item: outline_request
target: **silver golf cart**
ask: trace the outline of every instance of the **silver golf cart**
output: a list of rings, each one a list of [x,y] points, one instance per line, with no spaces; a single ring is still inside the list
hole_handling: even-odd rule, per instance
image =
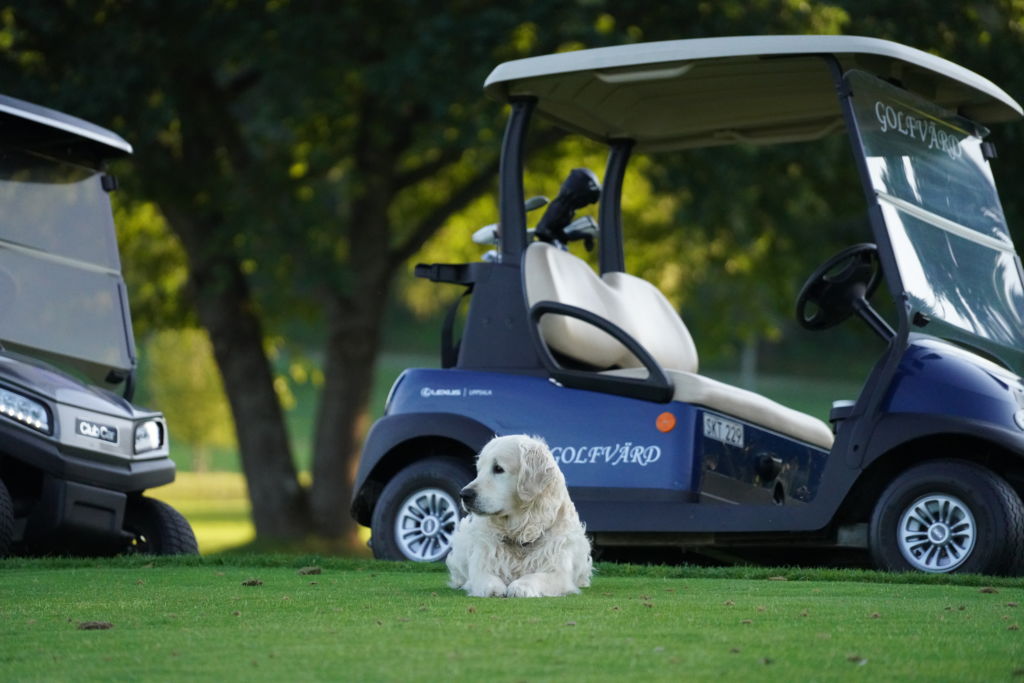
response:
[[[140,552],[159,554],[196,554],[197,544],[189,523],[169,505],[143,495],[145,489],[172,482],[176,471],[169,454],[166,422],[161,414],[131,405],[136,358],[127,297],[114,229],[109,193],[115,189],[115,179],[105,172],[105,160],[130,155],[131,146],[114,133],[74,117],[10,97],[0,96],[0,558],[10,553],[97,554]]]

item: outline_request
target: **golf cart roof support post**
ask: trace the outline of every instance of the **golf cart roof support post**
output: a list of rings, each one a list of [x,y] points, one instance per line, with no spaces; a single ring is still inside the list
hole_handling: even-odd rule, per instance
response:
[[[518,265],[527,246],[523,180],[524,142],[529,122],[536,102],[534,98],[517,98],[511,100],[511,113],[507,123],[502,145],[499,184],[499,230],[501,262],[507,264]]]
[[[625,271],[623,243],[621,202],[624,176],[634,143],[630,138],[612,141],[606,168],[599,209],[599,264],[601,273]]]
[[[831,453],[836,454],[845,451],[846,464],[851,467],[859,467],[863,459],[873,427],[873,416],[877,414],[885,394],[880,388],[890,385],[907,345],[909,334],[909,314],[905,305],[906,297],[877,197],[872,185],[860,131],[853,108],[853,93],[837,58],[833,55],[822,55],[835,85],[841,111],[865,197],[869,222],[878,250],[883,276],[897,307],[898,330],[890,340],[884,359],[875,365],[859,395],[848,422],[855,428],[838,438]],[[862,416],[866,419],[854,420]]]
[[[128,294],[126,285],[122,282],[117,285],[121,301],[121,309],[126,341],[126,346],[131,364],[131,368],[123,379],[124,383],[122,394],[125,399],[130,402],[133,400],[136,387],[135,378],[138,363],[133,330],[130,314],[130,308]]]

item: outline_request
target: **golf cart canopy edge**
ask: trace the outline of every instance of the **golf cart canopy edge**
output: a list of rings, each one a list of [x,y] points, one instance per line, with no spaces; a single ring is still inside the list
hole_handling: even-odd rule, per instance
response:
[[[132,153],[131,145],[115,133],[94,124],[70,115],[4,95],[0,95],[0,125],[9,130],[17,130],[17,136],[25,147],[40,151],[63,150],[58,156],[66,156],[69,152],[75,157],[101,160],[126,156]],[[10,140],[12,135],[8,133],[3,137]]]
[[[1023,115],[1021,105],[989,80],[938,56],[885,40],[853,36],[806,36],[802,35],[690,39],[591,49],[522,59],[503,63],[493,70],[484,84],[486,95],[501,101],[536,97],[536,113],[560,126],[605,143],[618,139],[634,140],[636,151],[660,151],[740,143],[774,143],[817,139],[842,129],[843,122],[832,79],[821,58],[829,54],[836,59],[843,71],[862,69],[892,80],[950,110],[983,124],[1013,120]]]

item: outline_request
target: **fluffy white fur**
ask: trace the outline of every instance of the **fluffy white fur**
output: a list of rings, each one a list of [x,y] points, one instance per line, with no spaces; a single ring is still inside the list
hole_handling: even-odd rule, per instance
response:
[[[540,439],[517,435],[494,438],[484,447],[477,459],[477,477],[462,490],[463,503],[469,514],[461,520],[452,538],[452,549],[447,559],[451,588],[465,589],[470,596],[545,597],[579,592],[579,588],[589,586],[592,572],[591,546],[566,488],[564,477],[546,444]]]

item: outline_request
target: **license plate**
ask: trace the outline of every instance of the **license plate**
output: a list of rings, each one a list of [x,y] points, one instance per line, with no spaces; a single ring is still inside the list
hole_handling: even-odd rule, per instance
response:
[[[703,430],[704,436],[731,446],[744,447],[744,426],[740,423],[736,422],[705,413],[703,417]]]

